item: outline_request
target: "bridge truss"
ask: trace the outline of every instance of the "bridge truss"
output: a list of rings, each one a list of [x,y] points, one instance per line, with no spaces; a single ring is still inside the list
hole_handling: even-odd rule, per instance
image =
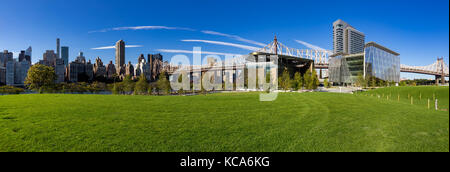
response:
[[[314,60],[316,68],[321,69],[328,69],[329,59],[333,52],[326,50],[320,50],[300,49],[290,48],[283,44],[279,42],[275,36],[274,41],[269,44],[256,52],[268,53],[280,55],[285,55],[299,58],[303,58],[307,59]],[[443,76],[448,77],[449,75],[449,69],[448,65],[444,61],[442,57],[434,63],[430,65],[426,66],[415,66],[401,65],[401,72],[415,73],[439,76]]]
[[[449,75],[449,68],[447,64],[445,64],[443,58],[439,58],[435,63],[425,66],[417,66],[401,65],[401,71],[403,72],[416,73],[423,74],[434,75],[438,76],[442,75],[446,77],[450,76]]]

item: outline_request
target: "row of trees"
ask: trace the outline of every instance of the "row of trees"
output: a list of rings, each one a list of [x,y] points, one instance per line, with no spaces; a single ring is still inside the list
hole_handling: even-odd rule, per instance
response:
[[[40,93],[48,92],[46,93],[83,93],[87,92],[96,93],[107,90],[107,86],[105,83],[99,82],[88,83],[84,82],[72,83],[67,83],[55,84],[56,76],[53,68],[51,67],[39,64],[35,64],[28,71],[27,76],[24,82],[25,85],[27,85],[28,89],[37,91]]]
[[[356,82],[356,86],[365,88],[374,87],[385,87],[396,86],[396,82],[390,82],[382,80],[373,76],[362,77],[364,76],[362,74],[358,74]],[[434,85],[435,83],[436,82],[432,80],[418,79],[416,80],[405,80],[400,82],[399,85],[400,86],[408,86],[427,85]]]
[[[401,86],[410,86],[425,85],[435,85],[435,81],[423,80],[404,80],[406,81],[402,81],[398,84]]]
[[[171,94],[172,90],[169,82],[167,73],[163,72],[160,74],[156,83],[149,83],[147,79],[143,74],[136,82],[132,80],[131,76],[126,76],[121,83],[119,82],[109,85],[100,82],[88,83],[83,82],[77,83],[72,83],[54,84],[56,77],[53,68],[43,65],[38,64],[32,66],[29,70],[25,83],[29,89],[35,90],[41,92],[74,92],[81,93],[88,92],[97,93],[101,91],[111,90],[113,94],[121,94],[150,95],[154,93],[158,94]],[[317,89],[320,83],[319,82],[316,70],[309,68],[303,76],[298,71],[292,79],[288,70],[285,70],[279,78],[279,88],[285,90],[294,90],[309,89],[307,90]],[[270,75],[266,75],[266,80],[270,81]],[[327,79],[324,84],[325,86],[329,86]],[[181,82],[182,76],[179,76],[178,81]],[[180,95],[186,91],[180,90]],[[205,92],[203,86],[201,92]]]
[[[0,86],[0,94],[18,94],[24,92],[24,89],[11,86]]]
[[[279,88],[285,90],[285,91],[290,89],[296,91],[303,89],[311,90],[316,89],[317,89],[320,84],[317,74],[316,70],[313,68],[311,68],[307,70],[307,71],[303,76],[298,72],[297,71],[292,79],[291,76],[288,70],[284,70],[282,74],[279,78],[278,80],[279,84]]]
[[[167,78],[167,73],[160,73],[159,79],[157,83],[148,84],[147,79],[142,75],[136,83],[131,78],[131,76],[126,76],[122,82],[109,85],[105,83],[101,82],[85,83],[87,82],[69,83],[55,84],[56,76],[53,68],[51,67],[39,64],[36,64],[31,67],[28,72],[27,77],[24,83],[30,90],[34,90],[40,93],[48,92],[53,93],[87,93],[85,92],[97,93],[103,91],[112,90],[113,93],[118,94],[146,94],[150,93],[151,94],[154,89],[158,94],[162,91],[165,94],[169,94],[170,90],[170,84]],[[6,92],[16,91],[6,86],[2,91]]]
[[[171,90],[170,83],[167,77],[167,73],[166,72],[162,72],[159,76],[158,81],[155,83],[150,83],[149,85],[148,81],[144,75],[140,76],[137,82],[134,82],[131,78],[131,76],[126,76],[122,82],[116,83],[113,84],[112,91],[113,94],[126,94],[131,95],[129,94],[140,95],[152,95],[153,93],[162,94],[170,94]]]
[[[365,88],[372,87],[382,87],[395,86],[396,84],[396,83],[392,81],[392,82],[385,81],[378,78],[374,76],[368,76],[364,77],[363,74],[359,73],[357,77],[356,82],[355,81],[356,86]]]

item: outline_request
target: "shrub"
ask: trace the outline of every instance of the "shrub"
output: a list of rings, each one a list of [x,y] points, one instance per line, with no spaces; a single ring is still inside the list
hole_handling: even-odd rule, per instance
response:
[[[24,92],[24,89],[11,86],[1,86],[0,89],[0,94],[18,94]]]

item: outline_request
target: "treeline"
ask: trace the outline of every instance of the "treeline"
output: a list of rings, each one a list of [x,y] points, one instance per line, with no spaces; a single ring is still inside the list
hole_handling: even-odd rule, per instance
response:
[[[114,83],[111,90],[113,94],[136,95],[142,95],[165,94],[163,95],[171,94],[171,90],[170,83],[168,79],[168,76],[166,72],[162,72],[159,76],[157,82],[148,84],[148,81],[144,75],[141,75],[136,82],[131,79],[131,76],[126,76],[123,80],[123,81],[118,83]]]
[[[109,90],[107,84],[99,82],[88,83],[84,82],[72,83],[65,83],[55,84],[56,76],[54,71],[52,67],[49,67],[44,65],[36,64],[31,67],[27,73],[27,77],[24,82],[28,89],[33,90],[39,93],[89,93],[87,92],[94,93],[100,93],[98,92]]]
[[[382,80],[373,76],[369,76],[365,77],[360,73],[357,77],[356,82],[355,81],[356,86],[365,88],[382,87],[387,87],[396,86],[397,84],[397,83],[392,81],[390,82]],[[409,86],[428,85],[435,85],[435,81],[433,80],[420,79],[416,79],[414,80],[407,80],[401,81],[398,83],[398,86]]]
[[[303,76],[298,72],[295,73],[293,78],[291,78],[291,76],[288,70],[284,70],[282,74],[278,79],[279,89],[285,90],[285,91],[289,90],[296,91],[304,89],[309,90],[313,90],[318,88],[320,84],[316,70],[313,68],[309,68]],[[324,86],[329,88],[329,83],[327,79],[324,82]]]
[[[415,79],[413,80],[405,80],[400,82],[399,85],[402,86],[412,86],[429,85],[436,85],[436,81],[435,80],[419,79]]]
[[[98,93],[104,91],[109,91],[113,94],[134,95],[151,95],[155,94],[160,95],[166,95],[174,93],[172,89],[166,72],[162,72],[158,77],[158,82],[150,83],[144,75],[140,76],[135,82],[131,76],[125,76],[122,82],[115,82],[111,84],[108,84],[101,82],[88,83],[84,82],[55,84],[54,81],[56,78],[52,68],[44,65],[37,64],[30,68],[25,83],[27,85],[28,89],[36,91],[40,93]],[[295,91],[303,89],[312,90],[317,89],[320,83],[315,69],[309,68],[303,76],[299,72],[295,73],[293,79],[287,70],[284,71],[282,75],[278,79],[279,89],[286,90],[291,90]],[[207,92],[202,86],[198,93],[206,94]],[[179,90],[177,94],[184,94],[190,91]],[[328,88],[329,84],[326,79],[324,85]],[[270,82],[270,74],[268,74],[266,79]],[[177,82],[181,82],[182,77],[180,75]],[[246,83],[248,82],[248,78],[246,78]],[[192,91],[193,94],[198,92]]]
[[[385,87],[396,86],[396,82],[392,81],[391,82],[380,79],[374,76],[367,75],[369,76],[364,77],[362,73],[359,73],[355,82],[356,86],[366,88],[383,87]]]
[[[11,86],[0,86],[0,94],[19,94],[25,91],[23,88],[19,88]]]

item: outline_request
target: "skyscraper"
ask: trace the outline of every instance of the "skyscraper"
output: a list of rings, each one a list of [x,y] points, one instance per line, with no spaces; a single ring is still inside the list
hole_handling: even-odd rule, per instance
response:
[[[115,58],[116,62],[115,68],[116,66],[116,70],[119,74],[120,69],[124,66],[125,62],[125,42],[123,40],[119,40],[116,44],[116,60]]]
[[[30,62],[31,65],[32,53],[32,48],[30,45],[30,47],[26,49],[25,54],[26,60]]]
[[[19,57],[19,62],[24,61],[26,61],[25,56],[25,51],[21,51],[19,54],[18,59]]]
[[[78,55],[75,61],[79,63],[86,63],[86,59],[83,52],[79,52],[79,57]]]
[[[69,47],[65,46],[61,47],[61,57],[64,62],[64,66],[65,64],[66,68],[69,62]]]
[[[13,59],[13,54],[12,52],[8,52],[8,50],[4,50],[3,52],[0,52],[0,66],[6,67],[6,63],[9,61],[12,61]]]
[[[57,38],[57,48],[56,46],[57,50],[56,48],[56,54],[57,58],[61,58],[60,53],[60,40],[61,39]]]
[[[347,23],[339,19],[333,23],[333,43],[334,53],[338,53],[340,52],[348,54],[353,54],[360,53],[364,52],[365,42],[365,34],[357,30]]]
[[[45,64],[45,65],[50,66],[54,64],[57,58],[57,54],[55,54],[54,50],[46,50],[46,51],[43,55],[43,60]]]
[[[19,55],[18,58],[19,62],[25,61],[29,63],[30,65],[31,63],[31,56],[27,54],[30,54],[26,52],[28,51],[22,50]]]

